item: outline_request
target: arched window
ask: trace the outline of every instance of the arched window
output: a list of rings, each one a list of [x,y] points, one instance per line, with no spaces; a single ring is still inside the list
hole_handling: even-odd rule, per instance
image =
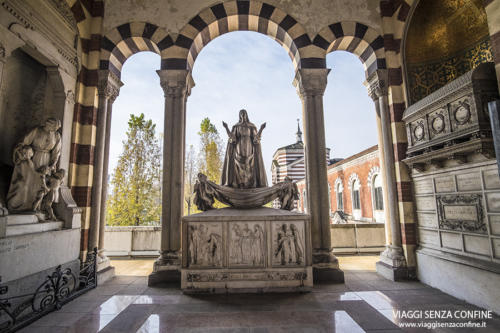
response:
[[[329,209],[330,214],[331,212],[331,187],[329,182],[328,185],[328,197]]]
[[[375,175],[373,179],[373,191],[374,209],[377,210],[382,210],[384,209],[383,200],[382,183],[381,178],[379,175]]]
[[[354,180],[352,186],[352,200],[353,210],[359,210],[361,209],[360,198],[360,184],[358,180]]]
[[[342,211],[344,210],[343,203],[343,187],[341,182],[339,181],[336,186],[336,195],[337,209],[338,211]]]
[[[352,210],[352,215],[355,220],[357,220],[361,219],[362,215],[361,208],[361,195],[360,197],[361,184],[359,178],[357,174],[352,174],[350,178],[350,183]]]

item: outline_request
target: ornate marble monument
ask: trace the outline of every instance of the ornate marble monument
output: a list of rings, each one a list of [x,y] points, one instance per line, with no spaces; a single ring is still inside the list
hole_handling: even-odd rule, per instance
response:
[[[208,180],[204,174],[199,174],[195,189],[195,203],[204,213],[183,217],[183,224],[181,286],[184,292],[231,292],[306,291],[312,288],[312,256],[310,234],[310,219],[308,215],[290,212],[294,207],[294,200],[298,199],[298,191],[295,183],[288,178],[283,182],[268,188],[260,142],[265,123],[257,130],[256,126],[249,121],[247,112],[241,109],[238,123],[230,130],[226,123],[223,123],[229,137],[220,186]],[[277,198],[281,202],[281,209],[266,208],[261,206]],[[215,199],[233,208],[213,209]]]

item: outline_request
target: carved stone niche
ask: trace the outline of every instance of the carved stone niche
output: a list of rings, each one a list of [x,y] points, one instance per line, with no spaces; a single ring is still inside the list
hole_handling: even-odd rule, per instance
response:
[[[432,165],[438,167],[446,160],[455,160],[459,163],[464,163],[469,155],[476,153],[482,153],[489,159],[493,150],[491,128],[488,114],[487,103],[498,98],[497,82],[493,63],[484,63],[414,104],[405,110],[402,118],[405,123],[408,139],[407,157],[404,161],[411,167],[420,171],[424,170],[426,165]]]
[[[440,195],[436,196],[438,215],[439,229],[478,233],[487,234],[487,228],[484,219],[484,213],[482,205],[482,194],[462,194],[460,195]]]

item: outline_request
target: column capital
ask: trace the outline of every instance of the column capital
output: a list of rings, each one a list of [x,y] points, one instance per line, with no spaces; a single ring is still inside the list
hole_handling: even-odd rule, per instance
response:
[[[381,69],[383,70],[377,70],[372,73],[366,80],[364,84],[367,88],[369,96],[375,101],[379,98],[383,96],[387,96],[388,92],[388,77],[387,70]]]
[[[170,69],[168,70],[157,70],[157,73],[160,78],[160,84],[164,92],[164,97],[176,97],[189,96],[192,88],[196,85],[195,84],[190,71],[188,70],[174,70]]]
[[[326,88],[327,82],[327,77],[331,69],[324,68],[312,69],[306,68],[308,69],[298,69],[292,84],[297,88],[297,92],[301,98],[307,96],[322,96]]]
[[[116,99],[119,94],[120,89],[123,84],[120,79],[115,74],[108,70],[99,70],[98,75],[98,95],[108,99],[112,102]]]

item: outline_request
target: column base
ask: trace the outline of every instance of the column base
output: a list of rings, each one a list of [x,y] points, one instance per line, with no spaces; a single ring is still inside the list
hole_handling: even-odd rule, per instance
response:
[[[154,264],[153,271],[148,277],[148,286],[158,286],[164,284],[175,284],[180,286],[181,276],[181,259],[179,253],[176,251],[167,251],[161,253],[160,257],[156,260]]]
[[[403,248],[390,245],[380,254],[380,260],[376,264],[376,269],[378,274],[390,280],[395,281],[406,280],[409,278],[409,274],[405,258],[403,252]]]
[[[313,249],[313,283],[344,283],[344,273],[339,267],[338,259],[334,255],[330,249]]]
[[[98,285],[102,284],[111,279],[115,276],[115,269],[114,267],[110,265],[110,259],[104,255],[103,250],[99,250],[97,257],[97,281]]]

